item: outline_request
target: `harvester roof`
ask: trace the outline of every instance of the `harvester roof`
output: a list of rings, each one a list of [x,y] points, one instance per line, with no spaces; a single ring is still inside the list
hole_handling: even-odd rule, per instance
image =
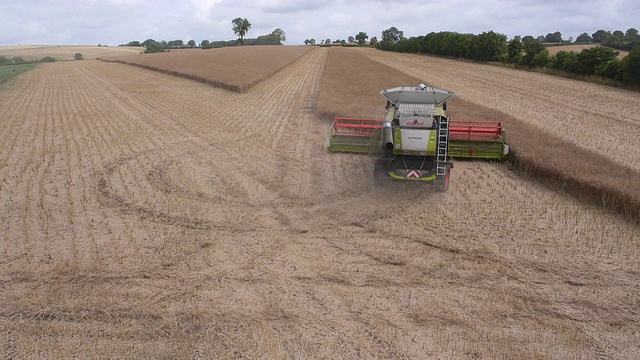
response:
[[[392,103],[396,105],[404,103],[411,104],[440,105],[455,95],[453,92],[433,87],[426,87],[422,89],[419,87],[403,86],[381,90],[382,95]]]

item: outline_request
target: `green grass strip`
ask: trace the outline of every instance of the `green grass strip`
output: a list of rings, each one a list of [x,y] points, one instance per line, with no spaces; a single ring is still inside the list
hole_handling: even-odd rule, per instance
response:
[[[35,68],[37,64],[19,64],[15,65],[4,65],[0,66],[0,84],[4,83],[4,82],[13,77],[21,73]]]

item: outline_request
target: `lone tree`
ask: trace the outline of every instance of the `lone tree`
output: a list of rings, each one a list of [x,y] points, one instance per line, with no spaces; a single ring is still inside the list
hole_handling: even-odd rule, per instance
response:
[[[577,37],[575,41],[581,43],[591,43],[593,40],[591,36],[588,33],[584,32]]]
[[[507,62],[510,63],[516,63],[516,64],[520,62],[522,58],[522,54],[524,47],[523,43],[519,39],[514,38],[508,43],[507,50]]]
[[[283,42],[286,41],[286,35],[284,31],[282,29],[278,28],[276,29],[269,35],[273,38],[274,42],[278,44],[278,45],[282,45]]]
[[[74,55],[74,59],[77,60],[83,60],[83,55],[81,53],[77,53]]]
[[[544,42],[551,43],[560,43],[563,41],[562,38],[562,34],[558,31],[556,32],[547,34],[544,39]]]
[[[404,37],[403,32],[394,27],[389,28],[389,29],[382,31],[382,41],[386,41],[396,43],[400,41]]]
[[[155,42],[151,42],[146,45],[146,50],[143,52],[146,53],[151,53],[164,52],[164,48],[162,44],[154,41]]]
[[[366,40],[367,38],[368,40],[368,34],[367,36],[366,32],[359,32],[355,37],[355,39],[359,42],[357,43],[361,45],[365,44]]]
[[[621,71],[622,79],[627,82],[640,85],[640,46],[635,46],[629,53],[622,61],[621,67]]]
[[[592,34],[592,38],[593,42],[597,43],[601,43],[605,41],[608,37],[612,35],[611,33],[601,29]]]
[[[144,52],[145,53],[151,53],[164,52],[164,48],[162,44],[158,42],[153,39],[148,39],[143,42],[140,44],[146,48]]]
[[[241,45],[245,46],[244,45],[244,37],[251,27],[251,23],[245,18],[235,18],[232,22],[233,26],[232,29],[236,35],[237,34],[240,37]]]

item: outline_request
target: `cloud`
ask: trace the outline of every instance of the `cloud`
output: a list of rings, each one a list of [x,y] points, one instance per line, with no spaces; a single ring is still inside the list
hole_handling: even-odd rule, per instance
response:
[[[632,0],[565,0],[487,0],[482,2],[473,0],[341,0],[319,1],[279,0],[53,0],[20,0],[0,3],[0,44],[106,44],[113,45],[150,38],[161,40],[189,39],[230,40],[236,37],[231,28],[231,19],[238,17],[246,18],[253,24],[248,36],[253,37],[270,33],[276,28],[282,28],[287,33],[287,44],[302,44],[305,39],[345,39],[363,30],[372,38],[393,25],[403,31],[406,37],[423,35],[436,31],[451,31],[476,34],[491,30],[509,35],[542,35],[559,30],[565,39],[586,32],[590,34],[599,29],[624,31],[631,27],[639,27],[637,16],[640,11],[640,2]]]
[[[264,12],[271,13],[290,14],[318,10],[331,5],[332,1],[308,1],[286,0],[259,0],[252,2],[256,7],[263,10]]]
[[[332,14],[329,18],[331,21],[332,25],[343,26],[349,24],[352,22],[352,16],[350,15],[339,12],[337,12]]]
[[[209,20],[210,15],[213,10],[214,6],[222,2],[222,0],[190,0],[189,2],[191,9],[191,14],[196,21],[203,23]]]
[[[149,2],[145,0],[107,0],[103,2],[105,3],[114,6],[134,6],[144,4]]]

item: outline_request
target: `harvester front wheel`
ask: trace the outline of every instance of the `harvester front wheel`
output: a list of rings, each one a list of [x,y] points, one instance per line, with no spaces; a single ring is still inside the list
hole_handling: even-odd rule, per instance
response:
[[[448,167],[444,176],[437,179],[436,187],[437,191],[441,192],[445,192],[448,190],[450,179],[450,173],[451,169],[452,168]]]
[[[375,186],[384,186],[388,185],[391,181],[389,174],[389,160],[379,159],[374,161],[374,175],[373,173],[374,181]]]

